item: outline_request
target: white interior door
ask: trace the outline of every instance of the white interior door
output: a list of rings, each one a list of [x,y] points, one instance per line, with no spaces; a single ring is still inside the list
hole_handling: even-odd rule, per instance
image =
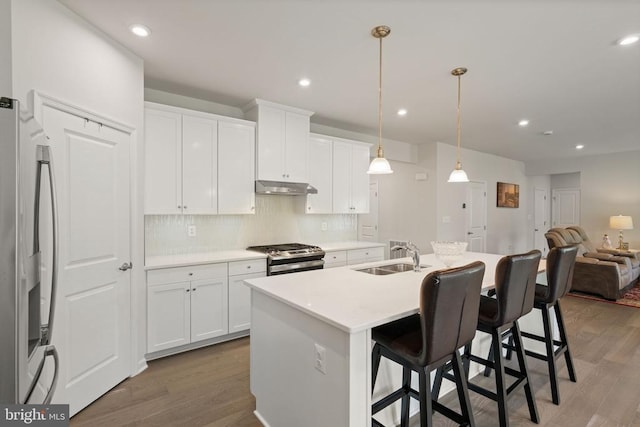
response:
[[[56,308],[57,315],[52,340],[59,352],[60,368],[58,383],[52,402],[70,404],[70,414],[73,415],[117,384],[129,375],[131,351],[130,330],[130,271],[123,271],[118,268],[130,259],[130,153],[131,133],[102,125],[79,116],[45,104],[42,108],[40,120],[53,148],[59,209],[60,239],[60,283]]]
[[[486,252],[486,231],[487,215],[486,192],[486,182],[476,182],[472,181],[467,185],[466,204],[466,233],[468,245],[467,250],[475,252]]]
[[[568,226],[580,224],[580,190],[576,189],[552,189],[552,223],[553,227],[563,228]]]
[[[547,230],[547,190],[543,188],[534,188],[534,247],[542,252],[543,256],[546,256],[548,249],[545,236],[544,236]]]
[[[358,215],[358,219],[359,225],[358,229],[359,233],[358,239],[364,241],[378,242],[378,182],[369,182],[369,213]]]

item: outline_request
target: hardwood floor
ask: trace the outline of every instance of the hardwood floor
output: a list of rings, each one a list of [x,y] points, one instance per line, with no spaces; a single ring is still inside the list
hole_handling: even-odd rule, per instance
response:
[[[640,309],[566,296],[561,302],[578,382],[570,383],[563,359],[558,361],[561,405],[557,406],[552,403],[547,371],[545,363],[531,358],[527,359],[536,396],[541,426],[553,427],[640,426]],[[174,426],[257,427],[261,425],[253,414],[255,401],[249,390],[249,339],[245,338],[149,362],[149,368],[138,376],[126,380],[70,420],[72,426]],[[497,410],[495,402],[471,392],[471,398],[477,427],[493,427],[497,425]],[[508,400],[511,426],[536,426],[529,419],[524,393],[519,392]],[[436,414],[433,422],[438,426],[451,426],[456,424]],[[480,376],[471,380],[491,386],[493,379]],[[458,402],[454,394],[440,398],[443,403]],[[417,426],[417,420],[413,419],[411,424]]]

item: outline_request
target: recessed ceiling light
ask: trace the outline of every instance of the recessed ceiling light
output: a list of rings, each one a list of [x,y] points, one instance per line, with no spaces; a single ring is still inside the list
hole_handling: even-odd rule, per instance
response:
[[[524,127],[528,125],[529,124],[529,120],[525,119],[523,119],[518,122],[518,124],[519,126]]]
[[[140,37],[146,37],[150,35],[151,33],[151,29],[146,26],[139,24],[134,24],[129,27],[131,32]]]
[[[580,150],[584,148],[584,145],[580,144],[578,145],[577,145],[574,147],[578,150]]]
[[[402,116],[403,116],[407,115],[408,111],[406,109],[402,108],[397,111],[397,115]]]
[[[554,135],[553,134],[553,130],[546,130],[548,131],[544,131],[543,134],[543,135],[548,136]]]
[[[632,34],[634,35],[629,35],[622,38],[618,40],[617,44],[623,46],[633,44],[639,41],[640,39],[640,35],[636,34]]]
[[[303,78],[298,81],[298,84],[303,87],[307,87],[310,86],[311,82],[308,78]]]

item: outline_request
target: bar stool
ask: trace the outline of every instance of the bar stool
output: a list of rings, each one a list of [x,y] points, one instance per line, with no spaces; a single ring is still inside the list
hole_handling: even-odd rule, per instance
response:
[[[544,330],[544,336],[526,332],[522,332],[523,337],[531,339],[545,343],[546,354],[540,354],[532,351],[526,350],[527,355],[547,362],[548,365],[553,404],[559,405],[560,401],[558,386],[556,360],[564,354],[570,380],[576,383],[576,377],[570,353],[560,306],[559,300],[570,290],[577,251],[577,246],[565,246],[552,248],[547,257],[546,265],[547,281],[547,286],[538,284],[537,283],[534,302],[534,308],[541,310]],[[550,315],[552,307],[554,311],[559,331],[559,340],[553,339]]]
[[[470,361],[476,362],[496,371],[496,393],[470,382],[467,388],[497,402],[500,427],[505,427],[509,425],[507,402],[509,396],[520,389],[524,388],[531,420],[538,424],[539,418],[535,398],[531,389],[521,334],[518,324],[518,319],[532,310],[536,285],[536,278],[541,252],[536,249],[527,253],[502,257],[496,266],[495,281],[495,298],[485,296],[481,297],[477,329],[492,336],[490,357],[486,359],[471,354],[471,343],[466,345],[463,357],[467,376],[469,372]],[[517,354],[519,371],[505,366],[501,343],[508,332],[514,337],[513,351]],[[437,371],[433,392],[436,396],[443,378],[451,379],[448,365]],[[506,374],[515,378],[515,382],[507,387]]]
[[[475,335],[479,309],[480,294],[485,267],[483,262],[474,262],[462,267],[432,272],[423,279],[420,292],[420,313],[372,329],[372,339],[376,342],[372,354],[372,383],[374,388],[382,355],[403,366],[403,384],[400,388],[372,405],[372,415],[401,398],[401,427],[407,427],[409,420],[409,403],[410,397],[418,399],[420,404],[420,423],[422,427],[432,425],[432,414],[434,410],[459,423],[475,426],[469,400],[466,377],[458,349],[472,340]],[[453,368],[461,410],[461,415],[432,399],[430,387],[430,372],[450,361]],[[419,379],[419,391],[414,390],[411,386],[411,371],[417,371]],[[373,426],[383,426],[377,420],[372,419]]]

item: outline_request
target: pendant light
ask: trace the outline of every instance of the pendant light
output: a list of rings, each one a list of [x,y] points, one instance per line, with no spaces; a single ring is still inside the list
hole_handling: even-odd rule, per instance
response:
[[[451,173],[449,177],[448,182],[469,182],[467,175],[461,167],[460,156],[460,140],[461,130],[460,107],[460,86],[461,76],[467,72],[467,69],[462,67],[452,69],[451,74],[458,78],[458,86],[457,109],[457,140],[456,163],[455,169]]]
[[[382,39],[390,34],[390,28],[387,26],[377,26],[371,30],[372,36],[379,39],[380,52],[379,57],[379,80],[378,115],[378,140],[377,155],[372,161],[367,172],[369,174],[391,174],[393,172],[389,163],[384,157],[384,152],[382,146]]]

